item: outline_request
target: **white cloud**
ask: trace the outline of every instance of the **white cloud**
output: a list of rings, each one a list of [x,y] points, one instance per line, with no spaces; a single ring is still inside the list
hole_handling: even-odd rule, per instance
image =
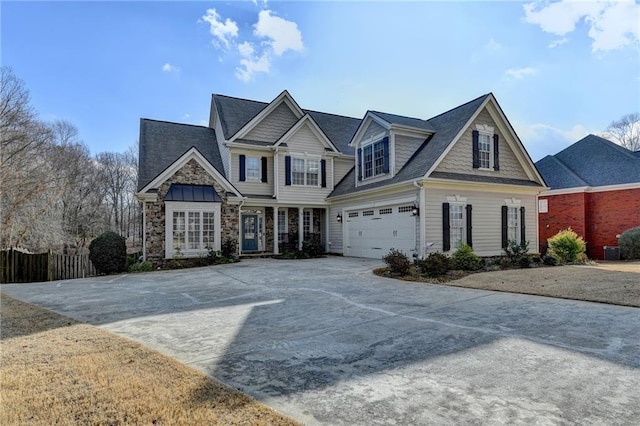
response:
[[[492,38],[490,38],[488,42],[485,44],[484,48],[489,51],[494,51],[494,52],[498,51],[502,49],[503,45]]]
[[[250,81],[254,74],[259,72],[264,73],[268,73],[270,69],[271,65],[270,57],[268,52],[264,52],[260,57],[245,58],[240,61],[241,67],[236,68],[236,72],[235,74],[237,78],[245,82]]]
[[[246,41],[238,45],[238,50],[241,56],[245,58],[250,58],[254,55],[255,50],[252,43]]]
[[[590,1],[563,0],[556,2],[533,2],[524,4],[525,21],[529,23],[539,25],[543,31],[560,36],[564,36],[569,33],[574,31],[579,22],[583,21],[589,28],[588,34],[592,41],[592,52],[612,50],[640,43],[640,5],[633,0],[606,1],[602,0]]]
[[[550,43],[548,47],[550,48],[554,48],[566,43],[567,41],[568,43],[568,38],[564,37],[560,39],[558,39]]]
[[[259,12],[258,21],[254,26],[254,35],[258,37],[269,39],[268,44],[272,47],[273,51],[278,57],[288,50],[301,52],[304,48],[301,33],[295,22],[285,20],[285,19],[272,15],[270,10],[263,10]]]
[[[162,68],[163,73],[164,72],[173,73],[178,73],[180,70],[181,69],[176,66],[172,65],[168,63],[165,63]]]
[[[202,19],[210,25],[210,33],[218,39],[213,41],[217,48],[222,44],[225,48],[229,48],[231,41],[238,36],[238,27],[235,21],[228,18],[223,22],[220,16],[215,9],[208,9]]]
[[[506,75],[515,79],[522,79],[528,76],[533,75],[537,73],[537,70],[531,67],[526,67],[522,68],[516,68],[508,69],[505,73]]]
[[[523,142],[533,160],[537,161],[547,155],[554,155],[570,145],[576,142],[591,133],[596,133],[588,130],[585,126],[578,124],[567,130],[560,129],[546,124],[528,124],[515,122],[514,127],[519,137]]]

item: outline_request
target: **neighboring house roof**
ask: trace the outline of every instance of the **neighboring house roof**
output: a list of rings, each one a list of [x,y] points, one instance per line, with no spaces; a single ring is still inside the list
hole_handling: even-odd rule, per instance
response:
[[[557,189],[587,186],[595,187],[600,186],[634,183],[640,183],[640,157],[633,152],[623,147],[598,136],[591,134],[553,156],[548,156],[537,162],[536,165],[551,189]]]
[[[392,114],[376,111],[369,111],[370,113],[375,115],[384,120],[390,124],[394,124],[418,129],[427,131],[432,133],[435,132],[435,128],[426,120]]]
[[[224,175],[224,170],[215,135],[214,129],[206,127],[146,119],[141,119],[140,125],[138,191],[143,188],[190,149],[194,146],[215,169]]]
[[[219,116],[224,137],[228,140],[265,108],[269,105],[269,103],[226,96],[224,95],[214,94],[213,96],[217,112]],[[353,155],[353,148],[349,146],[350,140],[360,123],[360,119],[315,111],[307,110],[303,110],[304,113],[308,113],[314,120],[325,134],[341,153],[348,155]],[[259,141],[249,142],[244,139],[239,139],[235,141],[237,142],[270,145],[274,143],[261,142]]]
[[[164,199],[166,201],[195,202],[221,202],[222,200],[212,185],[199,185],[177,184],[173,183],[170,187]]]
[[[423,177],[457,136],[478,109],[491,94],[486,94],[448,111],[426,120],[435,132],[413,155],[393,178],[355,187],[355,166],[338,184],[328,197],[333,197],[350,193],[376,188]]]

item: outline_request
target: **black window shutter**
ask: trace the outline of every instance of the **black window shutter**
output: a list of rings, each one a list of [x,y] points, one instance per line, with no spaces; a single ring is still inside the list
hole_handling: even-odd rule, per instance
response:
[[[508,234],[507,223],[508,207],[506,206],[502,206],[501,218],[502,222],[501,224],[502,234],[502,249],[507,248],[508,244]]]
[[[246,156],[242,154],[240,155],[239,156],[239,181],[241,181],[241,182],[246,180]]]
[[[261,157],[261,174],[262,172],[261,180],[262,182],[267,183],[268,179],[267,168],[268,161],[267,163],[267,157]]]
[[[385,137],[382,142],[383,142],[383,147],[384,167],[383,172],[385,173],[389,173],[390,168],[389,153],[389,138]]]
[[[450,207],[449,203],[442,203],[443,235],[443,251],[450,251],[450,218],[449,207]]]
[[[467,206],[466,204],[466,243],[471,247],[473,247],[472,236],[472,205],[468,204]]]
[[[360,148],[358,148],[357,152],[357,156],[356,160],[357,168],[358,180],[362,180],[362,149]]]
[[[525,229],[526,231],[525,224],[525,207],[521,205],[520,210],[520,228],[521,240],[521,244],[523,244],[526,242]]]
[[[499,163],[499,138],[498,134],[494,134],[493,138],[494,148],[494,154],[493,152],[494,158],[494,170],[497,170],[496,171],[500,170]]]
[[[321,167],[321,187],[325,188],[327,186],[326,183],[326,160],[324,159],[322,159],[320,163]]]
[[[479,168],[479,133],[477,130],[473,130],[472,133],[473,156],[473,168]]]
[[[289,156],[285,156],[285,185],[290,186],[291,184],[291,157]]]

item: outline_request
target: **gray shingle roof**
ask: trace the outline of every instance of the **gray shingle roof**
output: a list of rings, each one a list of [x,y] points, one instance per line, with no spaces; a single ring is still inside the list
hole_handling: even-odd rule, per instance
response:
[[[537,162],[536,166],[551,189],[558,189],[585,186],[602,186],[640,182],[640,157],[634,153],[622,147],[596,135],[589,135],[553,156],[548,156]]]
[[[150,182],[190,149],[194,147],[224,176],[224,170],[215,136],[215,131],[207,127],[145,119],[140,120],[138,191]]]
[[[448,172],[432,172],[429,177],[470,182],[476,182],[491,183],[526,186],[543,187],[540,183],[533,181],[521,179],[492,176],[473,175],[467,174]]]
[[[426,173],[446,149],[460,131],[487,98],[491,94],[486,94],[446,112],[438,115],[427,120],[436,133],[428,139],[423,144],[406,163],[405,165],[393,178],[361,186],[355,188],[355,166],[338,184],[329,197],[332,197],[379,187],[395,183],[417,179],[425,175]]]
[[[214,94],[213,96],[225,138],[229,139],[268,105],[268,103]],[[349,155],[353,155],[353,148],[348,145],[350,141],[360,123],[360,119],[315,111],[307,110],[302,111],[308,113],[314,120],[333,144],[343,153]]]
[[[426,120],[392,114],[376,111],[368,111],[373,114],[374,114],[389,123],[394,124],[411,127],[430,132],[434,132],[435,130],[431,124]]]

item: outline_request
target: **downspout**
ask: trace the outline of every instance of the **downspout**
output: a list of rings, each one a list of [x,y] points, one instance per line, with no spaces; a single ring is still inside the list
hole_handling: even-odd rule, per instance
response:
[[[420,238],[418,255],[420,259],[425,259],[426,230],[425,221],[420,213],[425,214],[425,208],[426,190],[423,184],[416,181],[413,182],[413,185],[420,189],[419,196],[418,216],[419,224],[419,234]]]

